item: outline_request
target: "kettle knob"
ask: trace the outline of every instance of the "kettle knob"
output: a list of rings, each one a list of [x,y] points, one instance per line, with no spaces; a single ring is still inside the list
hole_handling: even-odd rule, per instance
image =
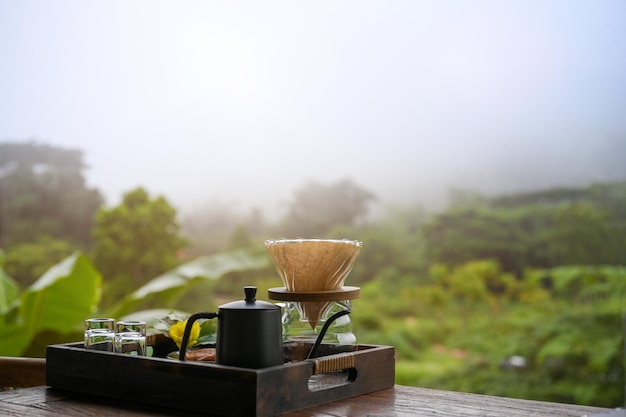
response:
[[[248,303],[253,303],[256,301],[256,297],[257,287],[255,286],[246,286],[245,288],[244,286],[245,296],[245,302]]]

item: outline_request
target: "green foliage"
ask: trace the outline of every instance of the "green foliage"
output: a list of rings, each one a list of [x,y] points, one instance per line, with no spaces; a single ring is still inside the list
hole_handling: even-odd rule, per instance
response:
[[[554,222],[551,230],[548,251],[550,259],[554,265],[571,265],[582,264],[586,265],[601,264],[607,264],[616,260],[611,258],[612,252],[606,244],[609,240],[611,233],[608,226],[606,213],[589,204],[574,204],[559,207],[554,214]]]
[[[199,320],[196,322],[199,327],[199,333],[198,337],[187,345],[190,348],[198,347],[204,344],[215,344],[217,335],[217,326],[215,320]],[[162,334],[167,337],[171,337],[170,333],[171,327],[179,323],[183,322],[188,318],[188,314],[181,314],[171,311],[167,315],[157,316],[152,327],[157,334]]]
[[[16,244],[34,242],[43,236],[69,241],[76,245],[88,248],[91,243],[91,230],[93,226],[95,212],[102,203],[102,197],[97,190],[87,188],[82,173],[84,166],[82,152],[32,143],[0,143],[0,211],[0,246],[8,250]]]
[[[363,286],[360,299],[355,302],[355,311],[352,315],[356,334],[360,342],[395,345],[397,352],[397,382],[425,387],[531,399],[614,407],[622,405],[624,380],[622,344],[624,336],[621,319],[626,287],[626,267],[563,267],[544,270],[528,270],[518,279],[501,270],[495,261],[476,261],[452,268],[442,265],[432,266],[427,283],[401,289],[377,280]],[[524,367],[508,367],[506,359],[514,355],[522,357],[527,361]]]
[[[620,266],[567,266],[552,269],[545,272],[541,278],[545,285],[549,286],[552,290],[552,295],[557,298],[570,301],[579,304],[585,304],[612,299],[626,299],[626,267]]]
[[[620,331],[620,317],[616,311],[598,314],[592,311],[569,312],[560,310],[550,314],[535,317],[525,325],[511,329],[519,340],[519,344],[509,346],[509,352],[515,345],[515,354],[521,355],[529,362],[526,366],[518,369],[502,367],[501,361],[505,359],[506,350],[503,342],[510,337],[495,330],[501,326],[476,327],[472,321],[468,332],[477,332],[483,340],[482,350],[468,342],[468,335],[460,335],[447,342],[462,346],[468,353],[468,360],[460,365],[449,374],[420,381],[425,386],[493,395],[611,407],[623,404],[623,389],[624,383],[621,359],[622,335]],[[521,307],[509,308],[499,323],[511,325],[510,315],[521,313]]]
[[[626,239],[626,181],[613,184],[597,185],[586,189],[566,190],[502,197],[476,204],[457,206],[435,216],[421,227],[426,247],[426,258],[431,262],[437,262],[449,265],[457,265],[477,259],[496,259],[505,270],[519,274],[528,268],[545,268],[563,265],[583,264],[587,265],[626,264],[626,253],[623,249]]]
[[[96,218],[97,223],[93,233],[96,243],[93,252],[93,262],[103,274],[106,285],[106,297],[103,301],[105,305],[112,305],[120,296],[141,286],[154,277],[178,265],[177,252],[185,246],[186,242],[179,234],[179,227],[175,218],[176,212],[162,196],[151,200],[143,189],[139,188],[125,194],[121,205],[111,209],[101,208],[98,212]]]
[[[35,283],[17,298],[8,293],[0,300],[10,307],[0,312],[0,355],[15,356],[26,354],[33,356],[44,356],[47,344],[73,342],[81,338],[84,320],[97,314],[117,318],[140,319],[152,324],[171,313],[184,317],[194,311],[218,308],[213,303],[213,293],[203,294],[200,308],[189,304],[190,295],[203,282],[228,282],[239,274],[247,280],[246,284],[255,285],[256,281],[248,279],[258,273],[266,279],[272,268],[269,257],[259,250],[246,249],[205,257],[192,261],[154,279],[105,312],[99,304],[102,287],[102,277],[84,254],[76,253],[50,269]],[[0,269],[0,288],[12,288],[10,278]],[[243,298],[243,286],[239,286],[229,300]],[[176,309],[178,300],[186,309]],[[259,286],[259,295],[264,292]],[[261,285],[266,281],[260,280]]]
[[[2,315],[9,311],[11,305],[17,298],[19,294],[19,290],[17,285],[13,279],[6,273],[3,267],[4,261],[4,252],[0,249],[0,315]]]
[[[31,344],[41,342],[36,339],[46,332],[61,335],[74,335],[81,329],[85,318],[91,316],[95,311],[98,304],[100,293],[101,277],[85,255],[77,252],[51,268],[37,281],[20,295],[18,302],[0,318],[0,332],[3,336],[0,340],[0,355],[11,356],[17,356],[25,353]],[[43,356],[44,351],[37,351],[38,356]]]
[[[175,308],[183,296],[196,289],[201,288],[200,284],[210,281],[229,281],[226,277],[239,273],[243,273],[247,276],[253,274],[255,270],[261,270],[267,272],[271,265],[271,260],[265,253],[252,249],[244,249],[198,258],[158,276],[127,296],[114,306],[110,315],[117,317],[142,309],[157,307],[168,307]],[[215,294],[216,286],[212,285],[211,291],[203,292],[202,301],[203,305],[202,309],[207,309]],[[182,302],[186,308],[191,307],[189,299],[185,298]],[[235,290],[238,297],[242,292],[243,286],[238,286]]]
[[[427,258],[432,262],[438,262],[451,265],[457,265],[476,259],[497,259],[506,270],[513,271],[520,271],[524,268],[526,256],[524,249],[525,238],[522,226],[524,214],[516,212],[512,213],[495,211],[487,208],[458,208],[434,217],[431,221],[423,226],[422,232],[427,245]]]
[[[75,246],[67,241],[53,238],[46,236],[40,236],[36,241],[32,242],[15,244],[7,253],[5,266],[7,273],[11,275],[22,288],[29,286],[39,277],[52,265],[67,257],[77,250]]]

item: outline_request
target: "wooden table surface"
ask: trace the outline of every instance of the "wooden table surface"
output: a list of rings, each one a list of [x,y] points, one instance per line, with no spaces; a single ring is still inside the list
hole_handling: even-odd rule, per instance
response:
[[[393,416],[398,417],[418,416],[433,417],[477,416],[539,416],[572,417],[609,413],[610,409],[575,405],[524,400],[410,387],[397,385],[393,388],[281,415],[285,417],[340,417],[344,416],[373,417]],[[44,386],[40,386],[0,392],[0,416],[25,417],[40,416],[193,416],[188,412],[182,412],[172,409],[163,408],[64,391]],[[219,404],[214,404],[213,407],[219,408]]]

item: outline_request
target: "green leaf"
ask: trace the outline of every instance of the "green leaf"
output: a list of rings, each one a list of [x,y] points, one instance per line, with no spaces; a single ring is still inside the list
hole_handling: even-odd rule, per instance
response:
[[[165,333],[169,328],[169,326],[177,321],[183,320],[190,315],[189,313],[177,310],[167,309],[151,309],[138,311],[118,318],[121,320],[137,320],[145,322],[149,332],[151,328],[158,333]]]
[[[0,355],[20,355],[38,333],[48,330],[63,334],[69,334],[79,328],[85,319],[94,313],[100,298],[101,277],[84,254],[77,252],[51,268],[37,281],[21,295],[19,313],[13,323],[5,323],[6,328],[1,328],[3,336],[0,340]]]
[[[15,324],[4,327],[0,324],[0,332],[2,336],[0,339],[0,356],[20,356],[23,351],[28,347],[32,339],[31,335],[28,332],[27,326],[22,324]]]
[[[43,330],[52,330],[63,334],[68,333],[94,313],[98,304],[100,297],[101,277],[86,256],[78,252],[53,267],[47,272],[22,295],[22,316],[35,332]]]
[[[150,295],[156,293],[179,287],[195,277],[201,277],[206,279],[215,280],[229,272],[264,268],[268,266],[270,258],[264,252],[261,257],[248,250],[240,250],[238,251],[222,253],[211,256],[200,257],[188,263],[181,265],[173,270],[159,276],[133,293],[129,298],[142,299]]]
[[[113,316],[128,314],[139,303],[151,297],[158,297],[161,304],[166,303],[182,292],[186,291],[202,280],[218,280],[230,272],[256,270],[271,267],[271,260],[267,253],[249,249],[242,249],[198,258],[182,265],[157,277],[125,298],[119,305],[115,306]]]
[[[13,302],[18,298],[19,294],[19,289],[17,285],[14,280],[9,277],[6,273],[3,268],[3,261],[4,257],[1,250],[0,252],[0,315],[3,315],[9,311]]]
[[[199,336],[196,344],[199,345],[203,344],[216,343],[217,328],[215,320],[206,320],[201,323],[201,328]]]

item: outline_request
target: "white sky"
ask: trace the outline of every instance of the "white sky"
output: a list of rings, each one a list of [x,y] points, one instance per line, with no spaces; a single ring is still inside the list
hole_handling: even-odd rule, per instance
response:
[[[581,183],[611,176],[604,159],[626,160],[614,150],[626,150],[626,1],[582,0],[280,1],[0,0],[0,141],[27,140],[83,150],[90,168],[86,173],[90,185],[102,190],[108,204],[117,204],[122,194],[140,185],[183,210],[217,201],[233,203],[235,207],[276,205],[309,179],[329,183],[347,177],[388,203],[415,201],[446,193],[449,187],[465,187],[486,191]]]

